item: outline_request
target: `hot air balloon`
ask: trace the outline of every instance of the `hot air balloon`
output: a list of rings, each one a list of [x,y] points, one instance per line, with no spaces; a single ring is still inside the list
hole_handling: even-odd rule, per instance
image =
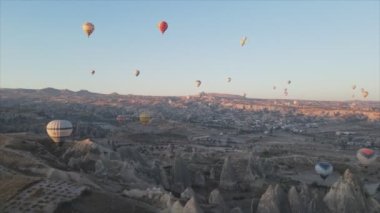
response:
[[[362,92],[363,97],[365,98],[369,95],[368,91],[363,91],[365,92]]]
[[[161,33],[164,34],[168,27],[168,25],[166,21],[162,21],[158,23],[158,27]]]
[[[199,88],[201,84],[201,81],[200,80],[196,80],[195,83],[196,87],[198,87]]]
[[[326,162],[320,162],[315,165],[315,170],[318,175],[320,175],[320,177],[324,180],[331,174],[332,174],[333,171],[333,167],[330,163]]]
[[[146,112],[142,112],[139,116],[139,120],[141,124],[146,125],[150,123],[151,119],[151,118],[150,114]]]
[[[353,85],[352,88],[352,90],[355,90],[356,89],[356,85]]]
[[[229,77],[225,80],[229,83],[230,83],[232,79],[230,78],[232,77]]]
[[[276,86],[273,86],[273,90],[276,90]]]
[[[367,166],[374,162],[376,160],[377,156],[377,155],[374,150],[367,148],[362,148],[360,149],[359,149],[356,156],[360,163],[361,164],[365,166]]]
[[[140,72],[137,68],[134,73],[136,77],[139,76]]]
[[[95,74],[95,70],[92,70],[91,74],[94,75]]]
[[[290,85],[291,84],[291,80],[288,80],[287,84]]]
[[[247,40],[247,37],[245,36],[240,39],[240,44],[242,48],[245,44]]]
[[[65,138],[69,137],[71,134],[73,130],[73,127],[70,121],[64,120],[54,120],[50,122],[49,122],[46,127],[46,130],[49,136],[53,141],[57,143],[59,142],[63,142]]]
[[[287,96],[288,96],[288,92],[286,87],[284,90],[284,95]]]
[[[93,24],[89,22],[85,22],[82,26],[82,28],[85,34],[89,37],[90,37],[90,36],[93,32],[95,28]]]
[[[120,123],[124,123],[126,121],[127,117],[126,115],[117,115],[116,120]]]

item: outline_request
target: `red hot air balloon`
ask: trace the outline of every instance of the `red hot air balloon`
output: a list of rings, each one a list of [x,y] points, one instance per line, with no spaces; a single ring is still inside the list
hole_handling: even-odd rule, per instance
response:
[[[127,120],[127,116],[125,115],[117,115],[116,119],[120,124],[125,122]]]
[[[377,156],[374,150],[367,148],[363,148],[357,151],[357,157],[359,161],[362,165],[367,166],[374,162],[376,160]]]
[[[159,21],[158,27],[161,33],[164,34],[168,27],[168,25],[166,21],[161,21],[160,23]]]

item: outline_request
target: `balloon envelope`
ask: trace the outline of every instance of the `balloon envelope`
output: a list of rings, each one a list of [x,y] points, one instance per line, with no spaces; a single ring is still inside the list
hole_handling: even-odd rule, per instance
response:
[[[87,36],[90,37],[90,36],[93,32],[95,28],[93,24],[89,22],[85,22],[82,26],[82,29]]]
[[[367,148],[361,148],[363,149],[359,149],[357,153],[357,158],[362,165],[367,166],[374,162],[376,160],[377,156],[376,152],[374,150]]]
[[[240,41],[240,45],[243,47],[245,44],[247,40],[247,37],[245,36],[241,38]]]
[[[326,162],[320,162],[315,165],[315,170],[317,174],[321,176],[321,178],[326,179],[333,171],[333,167],[330,163]]]
[[[201,83],[201,81],[200,80],[196,80],[195,83],[196,87],[200,87]]]
[[[124,123],[122,122],[126,121],[127,117],[126,115],[117,115],[116,120],[120,123]]]
[[[135,73],[136,78],[138,75],[139,77],[140,71],[136,69],[134,75]]]
[[[362,92],[363,97],[365,98],[369,95],[368,91],[363,91],[365,92]]]
[[[168,27],[168,25],[166,21],[162,21],[158,23],[158,27],[161,33],[164,34]]]
[[[139,120],[141,124],[146,125],[150,123],[151,117],[148,113],[144,112],[142,112],[139,117]]]
[[[50,138],[55,142],[63,142],[65,138],[69,137],[71,134],[73,130],[73,127],[70,121],[64,120],[54,120],[50,122],[49,122],[46,127],[46,130]]]

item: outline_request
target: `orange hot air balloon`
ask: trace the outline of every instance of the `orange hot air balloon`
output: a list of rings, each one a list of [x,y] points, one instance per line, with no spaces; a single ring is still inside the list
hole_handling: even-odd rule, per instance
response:
[[[168,25],[166,21],[161,21],[160,23],[159,21],[158,27],[161,33],[164,34],[168,27]]]
[[[90,36],[93,32],[95,30],[95,26],[91,23],[90,22],[86,22],[82,25],[82,29],[87,36],[90,37]]]

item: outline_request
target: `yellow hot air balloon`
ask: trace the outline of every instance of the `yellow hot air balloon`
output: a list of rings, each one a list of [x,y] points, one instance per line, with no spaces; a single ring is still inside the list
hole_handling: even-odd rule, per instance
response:
[[[150,123],[151,119],[151,118],[150,114],[146,112],[142,112],[139,116],[139,120],[141,124],[146,125]]]
[[[245,36],[241,38],[240,41],[240,45],[243,47],[245,44],[247,40],[247,37]]]
[[[89,37],[90,37],[90,36],[93,32],[95,28],[93,24],[89,22],[85,22],[82,26],[82,28],[85,34]]]
[[[63,142],[65,138],[69,137],[71,134],[73,130],[73,127],[70,121],[64,120],[54,120],[50,122],[49,122],[46,127],[46,130],[49,136],[53,141],[57,143],[59,142]]]

